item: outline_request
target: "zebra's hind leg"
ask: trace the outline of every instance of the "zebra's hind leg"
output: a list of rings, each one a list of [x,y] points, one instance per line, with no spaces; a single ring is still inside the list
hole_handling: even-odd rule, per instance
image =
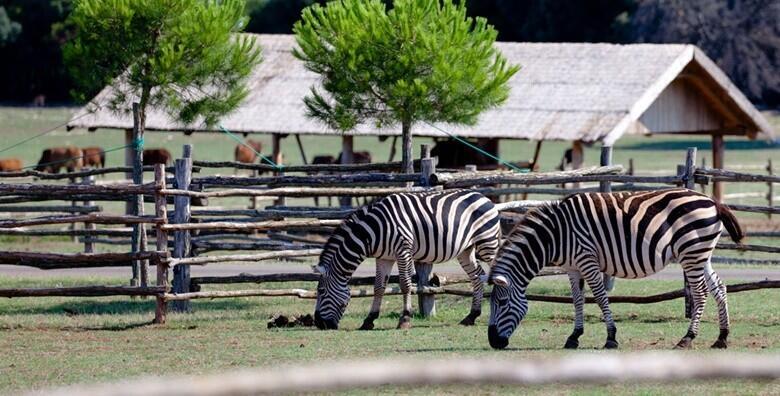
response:
[[[382,301],[385,290],[394,262],[395,261],[390,260],[376,259],[376,272],[374,288],[374,297],[370,311],[359,330],[372,330],[374,327],[374,322],[379,316]]]
[[[411,298],[411,290],[413,261],[410,248],[402,248],[400,252],[397,254],[397,258],[399,273],[399,284],[403,297],[403,310],[399,319],[398,329],[407,329],[411,328],[411,311],[412,307]]]
[[[474,325],[476,318],[481,315],[481,310],[484,287],[481,277],[484,273],[482,267],[476,262],[474,254],[474,249],[471,248],[461,253],[457,258],[460,264],[469,277],[472,287],[473,295],[470,313],[460,322],[461,325],[470,326]]]
[[[570,280],[573,303],[575,311],[575,325],[572,334],[568,337],[564,347],[566,349],[576,349],[579,345],[578,339],[584,332],[584,295],[580,284],[582,279],[580,272],[576,270],[568,272],[569,280]]]
[[[718,276],[713,270],[709,262],[705,270],[705,280],[710,293],[712,294],[718,306],[718,313],[720,329],[720,333],[718,338],[712,346],[712,348],[723,349],[727,348],[728,344],[727,337],[728,339],[730,323],[728,308],[726,287]]]
[[[691,286],[693,304],[690,324],[686,335],[676,344],[675,349],[688,349],[692,347],[692,343],[698,334],[701,318],[706,302],[706,288],[701,267],[690,267],[683,264],[683,268]]]
[[[602,311],[602,315],[607,329],[607,339],[604,346],[605,349],[614,349],[618,348],[619,344],[616,339],[616,334],[617,330],[612,315],[609,305],[606,288],[603,282],[603,277],[596,259],[592,259],[585,263],[580,265],[580,272],[587,282],[593,294],[595,299]]]

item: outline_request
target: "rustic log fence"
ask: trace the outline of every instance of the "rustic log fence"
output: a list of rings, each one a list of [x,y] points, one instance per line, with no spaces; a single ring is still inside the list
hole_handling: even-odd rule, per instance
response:
[[[42,184],[30,183],[0,184],[0,203],[28,203],[22,206],[0,206],[0,213],[56,213],[50,216],[0,219],[0,235],[38,236],[51,235],[80,236],[86,250],[92,251],[97,243],[134,245],[130,253],[87,253],[72,255],[46,255],[18,252],[0,252],[0,263],[31,266],[43,269],[109,266],[128,266],[145,261],[156,267],[156,280],[147,282],[145,277],[128,287],[93,286],[61,289],[61,294],[48,289],[28,289],[0,290],[0,296],[9,297],[53,295],[82,296],[124,295],[156,297],[155,322],[164,323],[169,300],[177,311],[190,311],[189,299],[249,296],[295,296],[311,298],[314,292],[294,289],[278,290],[200,291],[204,284],[284,282],[316,280],[314,274],[281,274],[191,278],[189,270],[190,265],[209,265],[227,262],[293,259],[317,256],[327,234],[353,211],[351,207],[331,208],[272,205],[263,209],[197,208],[197,200],[243,197],[306,197],[338,196],[355,197],[381,197],[395,192],[461,188],[477,189],[490,195],[531,194],[559,196],[582,191],[629,191],[679,186],[692,187],[718,181],[777,184],[780,177],[695,167],[695,149],[688,151],[685,162],[674,174],[646,176],[626,174],[621,166],[611,164],[611,148],[603,148],[601,166],[570,171],[521,174],[504,171],[482,171],[450,172],[437,170],[429,148],[423,146],[421,158],[417,163],[421,172],[408,175],[382,172],[400,169],[400,163],[349,165],[313,165],[284,167],[284,173],[277,176],[192,176],[197,168],[228,167],[258,171],[275,171],[274,167],[258,164],[216,163],[192,160],[192,148],[187,147],[183,158],[176,160],[173,172],[161,165],[154,167],[154,182],[134,184]],[[415,292],[420,295],[421,311],[427,315],[435,314],[435,294],[471,295],[469,291],[444,287],[461,282],[442,280],[443,276],[434,274],[430,265],[416,264],[417,279]],[[103,213],[98,201],[130,201],[130,196],[140,196],[155,207],[153,215],[114,215]],[[525,200],[498,204],[502,213],[523,213],[550,200]],[[777,254],[780,248],[773,246],[720,243],[718,249]],[[728,205],[732,210],[763,213],[779,213],[771,206]],[[775,280],[744,285],[732,285],[735,291],[779,287]],[[68,200],[88,203],[77,206],[39,206],[28,204],[39,201]],[[84,229],[30,229],[34,226],[85,223]],[[83,171],[40,180],[72,179],[75,174],[88,179],[102,173]],[[566,183],[595,183],[594,187],[567,189],[554,187]],[[642,302],[642,297],[612,296],[615,302]],[[778,260],[742,259],[745,264],[778,264]],[[569,297],[534,296],[542,301],[567,302]],[[0,173],[0,177],[40,176],[28,172]],[[263,251],[252,254],[201,255],[218,252]],[[330,172],[323,176],[289,175],[297,172]],[[154,251],[149,251],[143,242],[147,236],[155,240]],[[354,297],[370,297],[373,291],[355,290]],[[152,229],[136,228],[132,231],[126,226],[150,224]],[[124,228],[99,229],[97,225],[120,225]],[[356,279],[357,284],[367,284],[372,277]],[[780,233],[766,232],[755,235],[771,237]],[[169,285],[169,272],[173,269],[173,282]],[[398,293],[397,289],[389,288],[388,294]],[[111,171],[127,171],[126,166]],[[664,294],[678,296],[677,291]]]

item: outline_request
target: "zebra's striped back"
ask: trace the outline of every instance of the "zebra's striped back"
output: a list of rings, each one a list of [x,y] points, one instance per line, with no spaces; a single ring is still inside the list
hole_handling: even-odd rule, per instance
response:
[[[365,258],[370,257],[386,260],[396,260],[402,253],[417,262],[438,263],[453,259],[470,248],[474,248],[477,258],[488,263],[493,261],[500,242],[500,228],[498,212],[493,203],[481,194],[465,190],[393,194],[358,210],[342,223],[329,239],[323,249],[317,269],[323,275],[319,286],[316,312],[323,317],[339,319],[348,298],[347,281]]]
[[[706,196],[690,190],[680,188],[647,192],[574,194],[559,202],[531,212],[510,234],[498,254],[490,279],[496,286],[494,293],[500,300],[493,301],[490,325],[497,326],[494,338],[511,333],[524,315],[526,308],[525,289],[532,278],[546,265],[562,266],[581,272],[586,278],[589,272],[603,272],[620,278],[641,278],[657,272],[674,260],[690,271],[689,276],[702,276],[725,224],[733,239],[739,241],[744,236],[735,218],[727,209]]]

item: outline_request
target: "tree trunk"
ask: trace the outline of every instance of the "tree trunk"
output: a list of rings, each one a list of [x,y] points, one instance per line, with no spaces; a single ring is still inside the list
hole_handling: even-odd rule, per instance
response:
[[[402,123],[402,168],[404,171],[404,173],[414,173],[412,155],[412,122],[409,120],[403,120]]]

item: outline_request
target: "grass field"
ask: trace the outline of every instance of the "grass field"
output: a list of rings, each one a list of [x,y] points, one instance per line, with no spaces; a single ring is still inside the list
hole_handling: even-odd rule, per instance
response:
[[[0,392],[11,393],[18,390],[72,383],[103,381],[151,374],[160,369],[169,374],[191,374],[206,373],[247,366],[274,366],[331,359],[451,358],[455,365],[458,356],[515,358],[567,354],[560,348],[573,327],[571,305],[533,302],[528,316],[512,339],[508,351],[493,351],[487,343],[486,330],[488,306],[475,327],[463,327],[455,324],[468,312],[470,299],[450,296],[437,298],[438,317],[429,319],[415,318],[410,331],[395,330],[400,297],[392,296],[385,299],[384,310],[375,331],[361,332],[356,330],[367,312],[370,299],[353,298],[341,325],[342,330],[324,332],[307,328],[267,329],[267,319],[275,314],[300,314],[313,312],[313,301],[290,298],[245,298],[194,302],[194,314],[172,314],[165,326],[150,325],[154,301],[127,300],[123,298],[76,299],[70,298],[0,299]],[[767,302],[778,301],[780,290],[733,293],[729,298],[733,327],[729,352],[713,352],[707,348],[717,336],[717,321],[714,303],[708,305],[695,351],[668,353],[697,353],[725,360],[733,351],[775,353],[780,349],[780,310],[767,309]],[[682,301],[647,305],[613,304],[622,351],[669,350],[685,332],[688,323],[682,318]],[[607,390],[617,394],[660,394],[670,391],[715,391],[720,394],[780,393],[780,383],[717,382],[673,387],[662,385],[622,385],[603,388],[588,386],[552,386],[527,389],[534,394],[588,394]],[[595,306],[586,306],[586,332],[581,341],[581,350],[595,350],[604,344],[605,330]],[[618,294],[643,295],[680,288],[679,281],[621,281]],[[568,283],[563,280],[538,279],[531,286],[531,293],[563,295],[568,294]],[[464,388],[426,389],[430,392],[494,394],[517,392],[512,388],[496,387]],[[45,282],[49,285],[71,285],[85,282],[121,284],[121,279],[52,279]],[[0,277],[0,287],[41,286],[40,281]],[[382,391],[423,394],[426,390],[388,389]],[[314,287],[306,284],[288,284],[280,287]]]
[[[154,309],[152,300],[129,300],[125,298],[45,298],[0,300],[0,393],[14,394],[19,391],[73,383],[118,380],[162,371],[171,374],[199,374],[250,366],[272,366],[337,359],[368,358],[454,358],[465,356],[492,357],[554,356],[566,353],[560,349],[572,326],[572,308],[568,305],[532,302],[529,316],[512,339],[509,350],[497,352],[488,348],[486,330],[488,306],[475,327],[467,328],[455,325],[469,310],[469,300],[450,296],[437,298],[439,315],[430,319],[415,318],[413,330],[395,331],[400,297],[388,297],[375,332],[355,332],[366,313],[371,299],[353,299],[340,331],[324,332],[301,328],[268,330],[265,325],[271,315],[312,313],[314,301],[289,298],[245,298],[194,302],[195,313],[187,315],[172,314],[165,326],[149,325]],[[713,352],[707,349],[717,335],[716,310],[710,299],[695,352],[670,352],[703,354],[725,360],[733,350],[776,354],[780,348],[780,310],[775,309],[780,290],[732,294],[729,299],[733,326],[730,352]],[[382,388],[383,392],[418,394],[498,394],[522,392],[532,394],[667,394],[713,392],[717,394],[779,394],[780,382],[715,382],[680,385],[549,386],[523,389],[504,387]],[[681,300],[647,306],[614,304],[622,351],[670,349],[684,333],[688,323],[683,319]],[[696,146],[711,165],[709,141],[704,137],[625,137],[615,146],[614,163],[626,165],[632,157],[638,170],[665,170],[671,173],[684,158],[685,147]],[[36,109],[0,108],[0,150],[67,120],[74,108]],[[20,156],[28,166],[34,164],[45,147],[64,145],[116,147],[124,144],[122,131],[68,132],[63,128],[4,153],[0,157]],[[182,144],[193,143],[197,160],[231,160],[235,142],[223,134],[151,133],[146,138],[146,147],[163,147],[180,154]],[[764,165],[769,157],[780,165],[780,149],[768,143],[727,138],[726,164]],[[0,275],[0,288],[98,284],[124,285],[126,278],[23,278]],[[0,238],[0,250],[70,252],[82,249],[65,238]],[[678,281],[620,281],[618,294],[643,295],[680,288]],[[604,344],[605,331],[595,306],[588,306],[586,333],[581,340],[581,348],[592,350]],[[319,154],[335,154],[341,149],[339,137],[302,137],[309,158]],[[513,141],[501,144],[501,156],[510,160],[529,159],[533,153],[533,142]],[[375,161],[387,160],[390,142],[379,143],[376,138],[357,137],[354,149],[372,151]],[[553,170],[568,143],[545,142],[541,158],[541,170]],[[532,284],[531,293],[569,294],[568,281],[543,279]],[[293,138],[282,141],[287,164],[301,163],[300,154]],[[766,191],[765,184],[727,185],[727,192]],[[596,165],[599,148],[595,146],[586,150],[586,165]],[[123,165],[123,152],[108,153],[108,165]],[[777,240],[755,238],[750,243],[776,246]],[[764,200],[744,199],[734,203],[763,204]],[[768,257],[727,252],[717,254],[744,257]],[[98,247],[103,251],[125,251],[126,247]],[[276,286],[314,288],[310,283]],[[415,150],[430,139],[415,139]],[[780,129],[780,117],[774,116],[771,121]],[[353,394],[371,393],[376,390],[356,390]],[[120,205],[103,205],[110,210],[118,210]],[[270,148],[270,136],[261,138]],[[233,200],[230,204],[242,205],[245,201]]]

